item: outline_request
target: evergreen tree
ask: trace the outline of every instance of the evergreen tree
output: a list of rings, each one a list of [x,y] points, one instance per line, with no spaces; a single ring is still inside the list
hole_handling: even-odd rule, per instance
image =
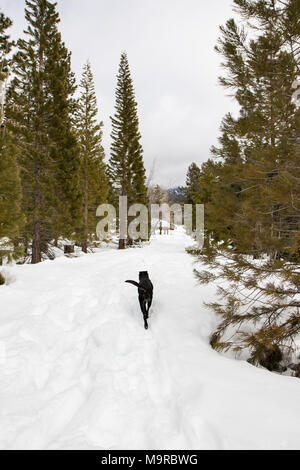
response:
[[[84,68],[80,85],[81,93],[78,103],[76,117],[76,123],[78,140],[80,145],[81,175],[81,183],[83,198],[82,218],[83,222],[81,228],[81,243],[83,251],[87,252],[89,244],[95,232],[97,222],[96,219],[96,208],[107,200],[108,186],[106,175],[106,168],[104,162],[104,150],[102,146],[102,132],[103,122],[97,123],[98,110],[93,77],[90,63],[88,61]]]
[[[56,199],[55,216],[53,225],[55,238],[60,236],[68,238],[75,238],[82,222],[82,194],[80,182],[80,150],[76,135],[76,130],[73,125],[74,116],[76,105],[73,95],[76,89],[74,74],[71,70],[71,56],[62,40],[58,27],[60,21],[55,4],[48,4],[50,28],[45,70],[48,77],[51,96],[49,122],[49,136],[52,142],[50,156],[55,163],[56,169]],[[39,4],[46,0],[36,0]]]
[[[21,183],[16,159],[17,149],[10,134],[2,129],[0,131],[0,239],[4,238],[9,239],[13,242],[16,241],[19,235],[19,231],[23,224],[24,220],[21,210]],[[7,253],[0,249],[0,256],[3,256]],[[3,246],[7,245],[6,241]]]
[[[80,207],[81,203],[79,185],[79,148],[71,126],[72,94],[74,90],[74,79],[70,69],[70,55],[62,42],[57,27],[59,20],[56,5],[46,0],[26,0],[25,17],[28,23],[26,38],[18,41],[18,51],[14,58],[14,68],[15,76],[11,84],[8,95],[8,124],[15,136],[21,152],[20,162],[23,191],[23,207],[27,220],[24,238],[27,246],[32,240],[32,263],[39,263],[42,258],[42,253],[47,252],[49,242],[60,235],[69,236],[74,232],[74,224],[79,224]]]
[[[187,175],[186,186],[184,189],[185,195],[185,204],[193,204],[193,229],[196,229],[196,204],[203,204],[207,206],[211,199],[211,197],[215,190],[216,178],[216,173],[219,165],[210,159],[206,162],[204,162],[200,168],[194,163],[190,165]],[[214,220],[211,225],[210,222],[209,211],[206,211],[205,218],[207,235],[214,233],[214,237],[216,237],[217,233]]]
[[[195,204],[197,200],[198,202],[200,190],[200,180],[201,172],[200,168],[195,164],[197,163],[192,163],[189,167],[188,169],[186,181],[186,186],[185,190],[186,194],[186,203],[189,204]]]
[[[140,142],[141,136],[139,132],[139,122],[137,114],[137,105],[135,98],[134,90],[127,57],[126,53],[122,53],[117,81],[115,115],[111,118],[112,122],[112,136],[111,155],[108,168],[108,175],[116,196],[127,196],[129,205],[137,203],[148,205],[145,171],[143,160],[143,150]],[[120,239],[119,244],[120,249],[125,249],[125,240]]]
[[[0,81],[6,80],[8,75],[9,61],[9,53],[11,52],[14,42],[10,40],[10,36],[7,33],[7,29],[11,27],[12,23],[11,19],[5,16],[3,12],[0,12]]]
[[[196,227],[196,204],[200,203],[200,182],[201,172],[200,168],[195,164],[197,163],[192,163],[188,169],[186,180],[185,195],[185,203],[193,205],[192,214],[193,217],[192,222],[193,231]]]
[[[234,0],[235,7],[252,32],[249,40],[246,28],[239,28],[234,20],[230,20],[221,29],[222,35],[216,50],[225,57],[224,65],[228,75],[220,79],[223,85],[233,91],[240,106],[240,114],[236,120],[230,113],[223,121],[219,148],[213,148],[213,154],[221,160],[213,171],[214,185],[206,209],[210,219],[210,228],[214,225],[219,235],[210,246],[205,249],[202,258],[210,268],[208,272],[197,273],[202,283],[215,279],[227,280],[228,288],[220,288],[221,303],[211,304],[211,308],[223,318],[210,342],[215,349],[250,349],[250,360],[270,368],[280,370],[281,350],[287,351],[300,329],[299,304],[297,297],[299,293],[299,277],[297,266],[299,258],[299,227],[300,215],[299,157],[300,115],[292,99],[294,91],[293,84],[299,72],[299,58],[296,53],[300,38],[300,3],[295,0],[283,2],[275,0]]]
[[[8,131],[3,126],[0,130],[0,261],[2,261],[2,257],[10,255],[12,250],[8,247],[12,242],[16,240],[19,234],[19,230],[23,223],[23,218],[20,207],[21,201],[21,186],[18,168],[16,158],[17,150],[12,138]],[[3,84],[2,106],[0,110],[0,122],[3,123],[5,110],[4,105],[4,84],[8,77],[9,61],[9,55],[14,45],[6,31],[12,24],[11,20],[2,13],[0,13],[0,80]],[[3,244],[1,244],[1,239],[5,239]]]

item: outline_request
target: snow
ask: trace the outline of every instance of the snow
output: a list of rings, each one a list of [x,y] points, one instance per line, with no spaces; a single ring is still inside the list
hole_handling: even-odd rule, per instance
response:
[[[179,228],[175,232],[154,238],[148,246],[121,251],[110,248],[78,258],[60,258],[34,266],[29,265],[6,267],[12,282],[0,288],[1,307],[0,324],[0,449],[175,449],[300,449],[300,379],[281,376],[219,354],[210,348],[208,339],[216,324],[216,317],[203,306],[203,301],[213,300],[216,287],[198,286],[193,275],[194,259],[184,251],[192,240]],[[127,279],[137,279],[139,270],[148,270],[155,287],[155,297],[148,331],[144,330],[135,287],[123,283]]]

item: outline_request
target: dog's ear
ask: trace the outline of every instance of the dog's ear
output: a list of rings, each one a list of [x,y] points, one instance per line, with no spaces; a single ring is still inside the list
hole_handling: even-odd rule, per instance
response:
[[[139,275],[140,278],[146,277],[150,277],[149,276],[147,271],[142,271],[144,272],[140,272]]]

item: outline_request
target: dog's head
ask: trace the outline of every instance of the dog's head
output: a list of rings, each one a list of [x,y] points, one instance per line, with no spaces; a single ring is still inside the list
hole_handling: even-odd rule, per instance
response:
[[[146,271],[142,271],[144,272],[140,272],[139,275],[139,279],[141,280],[147,278],[149,278],[148,272]]]

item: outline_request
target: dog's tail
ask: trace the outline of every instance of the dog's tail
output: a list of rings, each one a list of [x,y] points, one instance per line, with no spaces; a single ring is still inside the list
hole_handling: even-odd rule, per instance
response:
[[[144,290],[146,293],[147,291],[145,288],[135,281],[129,280],[125,281],[125,282],[133,285],[140,289]]]

